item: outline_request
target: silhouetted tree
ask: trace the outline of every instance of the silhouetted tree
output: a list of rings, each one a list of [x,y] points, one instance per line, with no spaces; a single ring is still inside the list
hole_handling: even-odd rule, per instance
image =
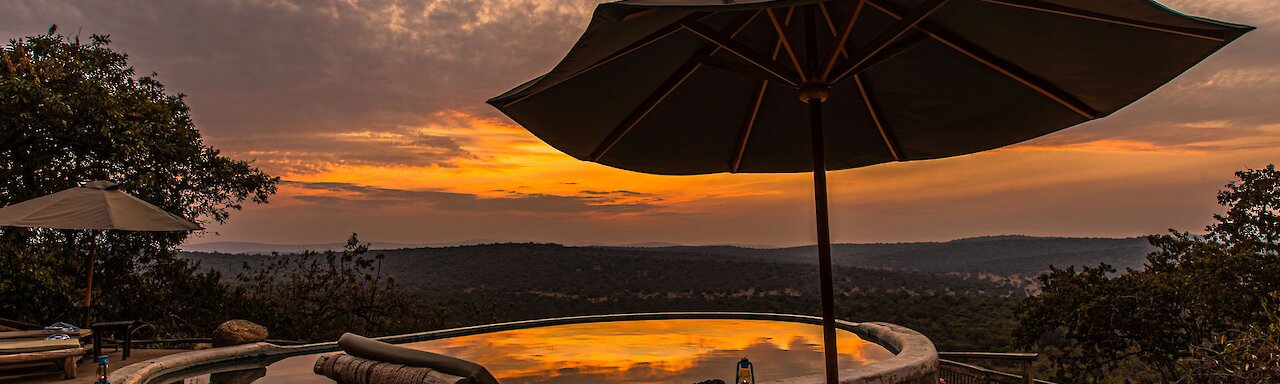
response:
[[[0,205],[7,205],[60,191],[94,179],[113,179],[127,192],[169,211],[206,223],[222,223],[245,202],[266,203],[279,181],[245,162],[229,159],[202,141],[181,94],[170,94],[154,75],[137,77],[125,54],[111,49],[108,36],[91,35],[88,42],[58,34],[53,26],[47,34],[11,40],[0,51],[0,181]],[[99,318],[128,318],[154,320],[168,318],[199,319],[210,323],[221,312],[219,295],[227,292],[216,274],[204,274],[186,260],[175,257],[176,247],[189,235],[185,233],[135,233],[111,231],[97,237],[94,245],[84,232],[3,228],[0,232],[0,308],[0,315],[35,322],[69,320],[85,283],[84,247],[96,247],[95,310]]]
[[[1130,270],[1117,276],[1114,268],[1104,264],[1095,267],[1056,269],[1041,277],[1045,293],[1024,301],[1019,307],[1020,321],[1017,336],[1023,346],[1061,346],[1051,357],[1061,379],[1072,382],[1100,381],[1107,377],[1140,377],[1148,373],[1166,382],[1193,380],[1200,382],[1244,382],[1210,372],[1212,368],[1186,359],[1195,351],[1220,350],[1224,340],[1238,337],[1242,332],[1266,332],[1274,320],[1265,309],[1280,300],[1280,256],[1276,244],[1280,230],[1280,173],[1272,166],[1236,172],[1237,179],[1218,194],[1218,201],[1227,208],[1225,215],[1214,215],[1215,223],[1207,227],[1204,237],[1171,230],[1169,234],[1148,237],[1158,249],[1147,257],[1147,265],[1141,270]],[[1280,379],[1280,372],[1272,371],[1268,383]],[[1274,362],[1276,350],[1249,352],[1270,353]]]
[[[246,316],[267,326],[275,337],[306,340],[323,340],[336,338],[346,331],[362,334],[420,330],[435,319],[414,313],[415,302],[398,287],[395,276],[384,273],[382,266],[383,255],[366,256],[370,245],[360,243],[357,236],[353,233],[341,252],[328,251],[323,253],[308,251],[296,254],[274,254],[266,261],[256,266],[245,262],[237,279],[241,284],[239,291],[244,298]]]

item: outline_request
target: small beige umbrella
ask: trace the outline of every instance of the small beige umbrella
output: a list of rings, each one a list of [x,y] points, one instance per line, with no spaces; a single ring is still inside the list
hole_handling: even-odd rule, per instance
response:
[[[93,181],[81,186],[0,208],[0,226],[59,229],[147,231],[190,231],[203,229],[198,224],[157,207],[120,190],[115,182],[108,181]],[[93,277],[94,247],[89,248],[88,273],[84,304],[86,309],[90,306]]]

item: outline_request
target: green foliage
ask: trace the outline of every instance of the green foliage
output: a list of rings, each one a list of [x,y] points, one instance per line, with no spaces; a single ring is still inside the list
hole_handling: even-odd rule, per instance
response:
[[[1229,208],[1224,215],[1214,215],[1215,223],[1208,228],[1208,237],[1212,241],[1249,251],[1274,255],[1280,253],[1280,210],[1280,173],[1275,170],[1274,164],[1269,164],[1265,169],[1240,171],[1235,174],[1240,181],[1226,185],[1226,189],[1218,193],[1218,203]]]
[[[1190,358],[1183,361],[1192,382],[1208,383],[1239,383],[1262,384],[1273,383],[1280,374],[1280,313],[1268,311],[1270,320],[1263,324],[1252,324],[1246,331],[1232,331],[1212,337],[1205,345],[1193,347]]]
[[[222,223],[245,202],[264,203],[275,191],[278,180],[245,162],[227,158],[203,143],[181,94],[170,94],[154,76],[136,76],[125,54],[110,49],[108,36],[91,35],[88,42],[57,34],[54,27],[47,34],[12,40],[0,50],[0,181],[0,207],[67,189],[87,180],[106,179],[116,181],[125,191],[166,210],[205,223]],[[210,323],[210,314],[219,312],[217,296],[227,291],[216,274],[201,273],[196,265],[175,257],[175,247],[186,238],[187,233],[135,233],[111,231],[91,237],[86,232],[3,228],[0,238],[0,297],[21,299],[0,301],[0,316],[40,323],[79,320],[74,307],[85,286],[85,255],[91,248],[95,253],[95,311],[99,319],[197,319]]]
[[[256,266],[246,262],[237,278],[242,285],[238,293],[247,306],[246,317],[265,324],[275,338],[314,340],[334,339],[344,332],[353,332],[361,334],[382,333],[397,330],[419,330],[427,319],[415,315],[413,301],[399,289],[394,276],[384,274],[382,266],[383,254],[367,257],[368,244],[361,244],[354,233],[348,240],[343,251],[320,253],[309,251],[298,254],[274,255]]]
[[[1052,361],[1060,379],[1071,382],[1102,381],[1110,379],[1142,377],[1172,382],[1187,378],[1187,368],[1182,365],[1197,346],[1213,347],[1226,336],[1244,329],[1264,329],[1271,320],[1264,309],[1267,302],[1280,298],[1280,258],[1276,246],[1280,199],[1277,188],[1280,174],[1271,165],[1263,169],[1237,172],[1238,181],[1228,185],[1217,197],[1227,208],[1225,215],[1215,215],[1215,224],[1208,226],[1206,236],[1193,236],[1182,231],[1148,238],[1159,250],[1148,255],[1146,268],[1115,275],[1115,270],[1105,264],[1080,270],[1055,268],[1041,278],[1044,294],[1026,300],[1019,306],[1020,322],[1017,334],[1020,345],[1053,347]]]

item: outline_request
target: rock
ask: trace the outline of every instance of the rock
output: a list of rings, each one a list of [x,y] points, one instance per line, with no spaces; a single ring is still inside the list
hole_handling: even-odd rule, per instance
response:
[[[215,329],[212,336],[212,347],[223,347],[258,342],[265,340],[268,336],[268,330],[263,326],[244,320],[237,319],[224,322]]]
[[[212,348],[212,344],[208,343],[195,343],[197,344],[193,344],[190,348],[193,350],[203,350],[207,349]]]

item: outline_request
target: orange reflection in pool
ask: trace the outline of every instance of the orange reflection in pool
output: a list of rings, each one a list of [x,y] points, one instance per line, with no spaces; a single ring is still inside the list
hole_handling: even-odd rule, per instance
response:
[[[403,346],[455,356],[484,365],[505,384],[534,383],[592,383],[615,382],[642,383],[693,383],[711,379],[732,381],[736,362],[745,355],[755,364],[756,379],[760,382],[822,372],[821,327],[814,325],[775,321],[751,320],[645,320],[563,325],[507,331],[404,344]],[[892,357],[891,353],[882,347],[858,338],[854,333],[839,331],[840,367],[846,368]]]

